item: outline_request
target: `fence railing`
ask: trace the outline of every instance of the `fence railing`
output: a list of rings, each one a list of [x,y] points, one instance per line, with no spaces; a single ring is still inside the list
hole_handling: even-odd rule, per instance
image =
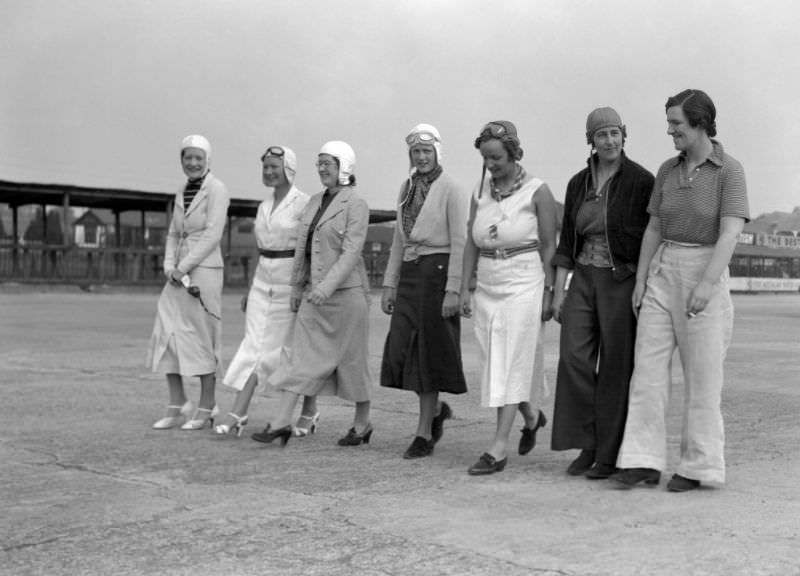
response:
[[[164,281],[163,268],[163,249],[64,246],[57,245],[27,244],[15,247],[11,245],[0,245],[0,280],[26,282],[42,282],[88,284],[159,284]],[[250,251],[245,250],[225,254],[225,284],[229,286],[248,286],[257,263],[258,253],[254,250]],[[364,256],[368,276],[373,287],[380,287],[388,255],[380,253],[365,252]]]

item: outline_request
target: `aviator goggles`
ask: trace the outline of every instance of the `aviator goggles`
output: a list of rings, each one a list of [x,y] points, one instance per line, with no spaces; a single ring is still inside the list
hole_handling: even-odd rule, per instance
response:
[[[279,146],[270,146],[261,157],[262,162],[266,157],[275,157],[280,158],[284,157],[285,151]]]
[[[438,141],[438,138],[432,133],[423,131],[410,134],[406,137],[405,141],[409,147],[415,144],[432,144]]]
[[[510,135],[509,134],[507,127],[499,123],[489,122],[482,129],[479,136],[489,135],[495,138],[501,138],[504,136]]]

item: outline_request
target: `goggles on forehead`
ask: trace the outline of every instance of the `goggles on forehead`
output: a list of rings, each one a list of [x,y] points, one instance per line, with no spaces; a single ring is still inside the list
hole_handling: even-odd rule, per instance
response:
[[[405,139],[408,146],[421,143],[426,144],[432,144],[438,141],[438,138],[432,133],[423,131],[410,134]]]
[[[485,125],[480,132],[480,136],[489,135],[493,137],[500,138],[507,135],[508,131],[506,127],[500,124],[490,122]]]
[[[268,157],[276,157],[280,158],[284,157],[285,153],[284,149],[279,146],[270,146],[265,152],[262,157],[262,160]]]

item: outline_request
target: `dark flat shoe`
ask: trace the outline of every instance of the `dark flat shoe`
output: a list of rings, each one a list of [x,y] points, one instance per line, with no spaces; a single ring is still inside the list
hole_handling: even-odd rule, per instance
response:
[[[409,447],[405,452],[403,456],[404,459],[414,459],[429,456],[433,453],[433,443],[430,441],[420,436],[416,436]]]
[[[609,477],[615,484],[617,488],[624,489],[630,489],[638,484],[642,483],[646,486],[653,487],[659,484],[661,474],[658,470],[646,468],[630,468],[628,469],[622,469]]]
[[[667,484],[667,489],[672,492],[684,492],[696,489],[696,488],[700,487],[700,481],[684,477],[675,473]]]
[[[571,463],[567,469],[567,474],[571,476],[579,476],[584,474],[591,468],[594,463],[595,455],[595,451],[584,449],[575,460]]]
[[[584,475],[586,478],[591,480],[606,479],[614,474],[619,470],[613,465],[595,463]]]
[[[545,426],[547,422],[547,420],[543,412],[540,409],[539,416],[535,425],[533,428],[523,427],[521,430],[521,436],[518,447],[518,453],[521,455],[526,455],[536,446],[536,434],[538,429]]]
[[[502,471],[505,467],[507,463],[507,457],[498,461],[494,457],[487,453],[483,453],[480,457],[478,461],[468,469],[468,475],[487,475]]]
[[[441,405],[440,413],[433,418],[431,426],[431,445],[435,445],[441,438],[443,434],[443,427],[444,421],[453,417],[453,412],[447,403],[443,401]]]

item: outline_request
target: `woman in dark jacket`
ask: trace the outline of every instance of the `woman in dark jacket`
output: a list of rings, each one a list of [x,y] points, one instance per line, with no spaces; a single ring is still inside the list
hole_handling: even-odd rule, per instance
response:
[[[636,319],[630,304],[641,241],[648,220],[647,207],[655,179],[651,173],[627,157],[624,152],[626,129],[616,111],[609,107],[593,110],[587,118],[586,137],[592,150],[587,167],[574,176],[568,183],[560,241],[553,263],[557,266],[553,312],[554,318],[562,323],[552,439],[552,450],[581,449],[581,453],[568,467],[567,474],[595,479],[608,478],[615,470],[615,464],[625,425],[629,383],[633,368]],[[572,274],[568,292],[564,288],[570,270]]]

